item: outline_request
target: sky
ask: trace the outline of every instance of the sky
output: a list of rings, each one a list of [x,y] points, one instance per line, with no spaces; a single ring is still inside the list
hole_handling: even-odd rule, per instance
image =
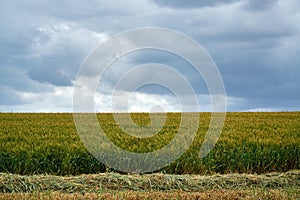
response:
[[[69,0],[46,0],[42,1],[32,0],[21,1],[13,0],[1,0],[0,5],[0,112],[72,112],[73,88],[78,70],[91,51],[113,36],[121,32],[136,28],[151,27],[161,27],[181,32],[192,38],[203,46],[214,62],[221,74],[226,92],[226,111],[300,111],[300,77],[300,0],[249,0],[203,1],[193,0],[185,1],[163,0],[141,0],[137,1],[129,0],[118,1],[84,0],[73,1]],[[179,111],[181,106],[175,94],[166,87],[162,87],[158,85],[146,85],[134,91],[130,91],[123,87],[118,88],[118,94],[114,98],[118,104],[115,108],[112,103],[112,91],[116,83],[124,73],[132,67],[148,63],[159,63],[173,67],[189,81],[195,91],[199,104],[199,111],[211,111],[210,94],[201,76],[196,76],[191,66],[181,58],[166,52],[150,50],[145,50],[127,55],[113,63],[101,79],[94,97],[95,110],[99,112],[147,111],[155,109],[167,111]],[[133,78],[144,80],[161,76],[169,80],[172,87],[180,87],[176,80],[169,75],[152,72],[146,69]]]

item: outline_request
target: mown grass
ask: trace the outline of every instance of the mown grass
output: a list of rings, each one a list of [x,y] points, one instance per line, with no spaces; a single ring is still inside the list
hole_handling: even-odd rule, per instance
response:
[[[169,166],[164,168],[159,172],[174,174],[203,174],[226,173],[254,173],[283,172],[300,169],[300,112],[280,112],[276,113],[227,113],[225,124],[220,138],[214,149],[203,160],[197,156],[210,122],[210,113],[200,113],[200,125],[196,136],[189,150]],[[91,156],[80,141],[74,125],[72,114],[28,113],[0,113],[0,171],[5,173],[26,174],[39,174],[68,175],[90,174],[114,171],[101,163]],[[148,139],[132,137],[119,129],[112,114],[97,114],[99,122],[109,138],[118,146],[129,151],[138,152],[146,152],[158,149],[170,142],[175,135],[179,125],[180,119],[180,113],[168,113],[166,124],[158,134]],[[130,114],[136,123],[146,126],[149,122],[149,115],[141,113]]]
[[[218,199],[227,200],[236,200],[240,199],[247,200],[256,200],[260,199],[267,200],[290,200],[299,199],[299,196],[293,195],[295,194],[286,193],[281,190],[267,190],[253,189],[251,190],[211,190],[204,192],[186,192],[182,191],[160,192],[138,192],[134,191],[118,192],[92,193],[71,193],[49,192],[25,193],[10,193],[0,194],[0,199],[7,200],[13,200],[17,199],[28,200],[36,199],[38,200],[42,199],[55,200],[65,199],[72,200],[83,200],[87,199],[90,200],[94,199],[103,200],[116,200],[120,199],[125,200],[158,200],[156,199],[165,200],[182,200],[180,199],[189,200],[214,200]]]
[[[55,199],[147,199],[296,199],[300,197],[300,170],[296,171],[291,171],[284,173],[270,173],[262,175],[244,174],[231,174],[223,175],[219,174],[202,176],[200,175],[170,175],[166,174],[122,175],[115,173],[108,173],[88,175],[71,176],[29,175],[20,175],[0,173],[0,199],[11,199],[15,198],[34,199],[48,198]]]

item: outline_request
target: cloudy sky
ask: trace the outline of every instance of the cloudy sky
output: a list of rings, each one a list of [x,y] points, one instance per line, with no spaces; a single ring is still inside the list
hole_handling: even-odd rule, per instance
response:
[[[300,110],[300,77],[300,0],[247,0],[205,1],[194,0],[186,1],[160,0],[141,0],[137,1],[129,0],[120,1],[82,0],[75,1],[67,0],[46,0],[42,1],[32,0],[21,1],[13,0],[1,0],[0,5],[0,112],[67,112],[72,111],[73,86],[76,75],[83,61],[92,50],[115,34],[131,29],[146,27],[161,27],[179,31],[191,37],[204,47],[217,66],[223,79],[227,98],[227,111],[273,111]],[[159,63],[173,67],[186,77],[191,83],[199,102],[200,110],[210,110],[210,99],[204,81],[199,77],[195,77],[192,69],[181,59],[166,52],[148,50],[141,52],[136,52],[121,59],[113,64],[103,78],[95,95],[95,110],[100,111],[112,111],[111,90],[124,72],[133,66],[149,63]],[[163,88],[156,85],[147,85],[135,91],[128,91],[119,87],[117,98],[125,105],[119,107],[117,111],[146,111],[158,105],[167,111],[175,111],[180,110],[175,96],[167,88]],[[138,79],[145,79],[151,76],[163,76],[158,73],[140,73]],[[176,79],[169,83],[176,85]],[[171,78],[164,74],[165,79]]]

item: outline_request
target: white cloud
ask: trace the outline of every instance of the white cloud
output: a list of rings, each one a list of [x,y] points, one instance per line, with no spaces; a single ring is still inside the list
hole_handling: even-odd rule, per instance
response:
[[[159,107],[165,112],[180,112],[182,109],[175,97],[167,95],[150,94],[135,92],[130,92],[120,91],[115,93],[115,95],[107,95],[96,93],[95,98],[95,106],[97,111],[104,112],[152,112]]]
[[[284,111],[284,109],[282,110],[279,108],[274,108],[267,107],[263,108],[256,108],[252,109],[244,110],[244,112],[273,112],[280,111]]]
[[[55,24],[46,24],[42,26],[37,27],[38,33],[34,40],[33,46],[31,47],[34,55],[44,56],[54,54],[64,54],[67,52],[75,52],[80,54],[80,52],[85,53],[89,52],[90,50],[97,46],[102,42],[108,39],[108,35],[105,33],[100,33],[86,29],[74,23],[68,22],[63,22]]]
[[[71,87],[55,87],[54,89],[53,87],[53,92],[48,91],[48,92],[33,93],[33,92],[18,91],[16,92],[23,103],[22,104],[10,105],[0,105],[0,111],[5,112],[11,112],[9,111],[18,112],[71,112],[72,110],[72,102],[73,88]]]

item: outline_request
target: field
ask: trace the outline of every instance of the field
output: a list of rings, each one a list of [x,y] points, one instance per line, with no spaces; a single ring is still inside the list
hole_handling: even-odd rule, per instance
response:
[[[200,125],[195,138],[189,149],[177,160],[154,174],[134,175],[125,175],[106,166],[98,161],[90,155],[80,140],[75,127],[72,114],[63,113],[0,113],[0,166],[1,178],[0,192],[31,192],[23,197],[34,195],[38,198],[45,193],[32,194],[35,186],[39,188],[40,183],[29,180],[41,180],[35,176],[46,176],[48,181],[50,175],[54,181],[56,176],[72,177],[77,181],[84,176],[93,176],[84,174],[95,174],[104,173],[108,176],[118,176],[120,181],[127,178],[133,182],[130,177],[135,178],[157,176],[170,176],[179,181],[183,188],[171,188],[165,189],[172,198],[177,198],[176,195],[187,195],[183,191],[194,191],[193,195],[205,198],[211,192],[215,194],[221,193],[228,195],[228,199],[234,198],[234,195],[241,194],[237,198],[250,195],[254,191],[258,195],[253,197],[271,198],[294,198],[299,195],[300,143],[300,112],[276,112],[272,113],[227,113],[225,124],[221,135],[214,149],[203,160],[197,156],[205,134],[208,129],[210,120],[210,113],[200,113]],[[96,115],[108,138],[121,148],[133,152],[147,152],[159,149],[169,143],[175,135],[180,123],[180,113],[168,113],[166,123],[158,134],[150,138],[135,138],[126,134],[120,129],[110,113]],[[125,198],[132,193],[124,191],[132,191],[133,195],[141,195],[147,199],[146,190],[134,189],[134,183],[132,187],[120,189],[118,194]],[[206,182],[201,185],[208,191],[201,190],[191,183],[188,182],[195,177],[211,177],[215,182]],[[138,124],[146,126],[149,122],[149,115],[142,113],[133,113],[131,118]],[[274,181],[267,179],[260,184],[261,177],[265,177],[268,172],[272,174],[266,177],[273,177],[272,173],[276,173],[279,178]],[[230,181],[217,182],[222,179],[226,180],[231,175],[237,178],[237,185],[230,187]],[[67,183],[63,183],[60,190],[55,189],[54,182],[49,188],[43,183],[47,191],[63,191]],[[161,189],[153,188],[149,185],[147,191],[153,190],[152,195],[161,195]],[[24,183],[27,189],[19,189],[18,183]],[[116,181],[114,190],[122,185]],[[240,177],[246,177],[242,182],[238,181]],[[71,191],[82,193],[83,189]],[[8,183],[3,180],[18,180]],[[53,193],[49,196],[65,195]],[[105,188],[104,193],[113,189]],[[195,199],[196,197],[190,196],[187,198]],[[4,198],[14,198],[9,195]],[[90,180],[89,178],[83,177],[84,180]],[[38,193],[45,190],[37,190]],[[210,183],[214,186],[209,188]],[[190,180],[185,182],[181,180]],[[153,180],[153,184],[157,183]],[[91,192],[95,192],[92,188]]]

